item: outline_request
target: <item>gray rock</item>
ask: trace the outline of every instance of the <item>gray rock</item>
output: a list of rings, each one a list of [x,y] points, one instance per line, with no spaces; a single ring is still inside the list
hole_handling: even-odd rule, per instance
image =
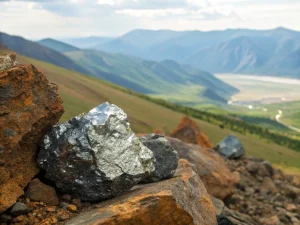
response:
[[[229,159],[236,159],[240,158],[245,155],[245,150],[242,144],[238,138],[232,135],[229,135],[218,144],[215,148],[219,153]]]
[[[146,183],[151,182],[155,182],[172,177],[174,175],[178,165],[178,157],[177,153],[172,147],[169,141],[162,135],[155,134],[151,134],[140,138],[140,141],[148,148],[152,151],[156,160],[155,163],[155,169],[150,175],[145,178],[142,182]]]
[[[222,214],[217,216],[218,224],[219,225],[258,225],[259,223],[255,221],[250,217],[247,215],[242,214],[231,210],[225,207],[223,212]]]
[[[0,217],[0,223],[5,223],[5,224],[10,222],[12,219],[12,217],[10,215],[6,214],[1,214]]]
[[[46,171],[46,177],[55,182],[56,186],[64,193],[71,193],[82,200],[89,201],[98,201],[111,198],[115,196],[119,195],[128,190],[143,179],[147,175],[154,171],[154,164],[155,160],[152,151],[143,145],[132,131],[126,115],[123,110],[112,104],[104,103],[86,114],[82,114],[69,120],[68,122],[54,126],[50,132],[44,138],[38,158],[39,166]]]
[[[224,202],[223,201],[212,196],[210,196],[211,199],[214,205],[216,211],[216,215],[219,216],[223,213],[225,206]]]
[[[28,211],[28,206],[27,208],[26,204],[19,202],[17,202],[12,208],[10,212],[12,214],[10,215],[16,216],[23,215],[21,214],[26,214]]]

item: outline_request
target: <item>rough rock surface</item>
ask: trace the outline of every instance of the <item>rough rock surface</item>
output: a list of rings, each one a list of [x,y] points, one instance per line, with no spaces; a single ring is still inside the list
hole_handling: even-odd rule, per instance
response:
[[[224,199],[233,194],[235,190],[235,186],[239,181],[239,177],[237,173],[232,173],[229,169],[224,159],[217,153],[212,150],[203,149],[198,145],[187,144],[177,139],[173,138],[168,138],[173,148],[173,149],[177,151],[179,157],[187,160],[195,165],[195,172],[200,176],[208,191],[211,195],[219,199]]]
[[[55,182],[57,187],[63,192],[68,193],[72,193],[83,200],[92,201],[97,201],[107,199],[119,195],[128,190],[140,181],[155,169],[154,164],[155,160],[152,151],[143,145],[132,131],[126,115],[123,110],[112,104],[104,103],[86,114],[82,114],[69,120],[68,122],[54,126],[50,132],[44,138],[38,158],[38,162],[41,168],[46,171],[46,177]]]
[[[39,171],[36,161],[36,156],[38,144],[44,135],[59,119],[63,113],[62,101],[57,92],[57,86],[49,83],[45,76],[32,65],[20,65],[0,72],[0,165],[0,213],[4,211],[14,204],[19,196],[23,194],[23,189]]]
[[[43,183],[38,179],[37,178],[33,180],[30,183],[26,192],[26,197],[27,197],[32,201],[43,202],[47,205],[51,206],[58,205],[58,198],[56,193],[55,188],[54,188]]]
[[[155,169],[150,175],[145,178],[142,182],[157,182],[157,181],[169,178],[173,176],[177,168],[178,164],[178,157],[177,153],[172,147],[170,143],[164,136],[156,134],[151,134],[140,138],[140,141],[148,148],[153,152],[155,159]]]
[[[181,140],[187,143],[196,144],[206,148],[211,148],[214,146],[213,145],[206,135],[202,132],[198,126],[195,121],[191,120],[188,116],[184,116],[181,121],[175,129],[171,134],[170,136]]]
[[[219,153],[227,158],[232,159],[236,159],[240,158],[245,155],[245,150],[242,144],[237,137],[233,136],[234,135],[229,135],[218,144],[215,148],[215,150],[219,152]]]
[[[230,209],[249,216],[258,224],[267,225],[273,224],[288,225],[300,225],[300,184],[292,181],[297,180],[297,176],[288,175],[284,174],[281,170],[273,168],[270,164],[262,159],[258,159],[250,157],[244,157],[239,160],[227,160],[227,163],[231,171],[239,172],[241,179],[237,186],[236,193],[225,201],[227,207]],[[258,168],[269,168],[264,172],[259,172]],[[273,173],[273,177],[269,175]]]
[[[214,207],[204,186],[196,173],[192,169],[191,165],[185,160],[180,160],[178,169],[174,178],[155,183],[137,186],[129,193],[111,200],[99,204],[97,208],[83,213],[67,222],[66,225],[115,225],[119,224],[126,225],[174,225],[216,225],[216,217]]]
[[[218,216],[218,225],[259,225],[259,223],[258,223],[252,219],[248,215],[242,214],[241,213],[230,210],[229,209],[225,207],[224,210],[221,215]]]
[[[16,61],[16,53],[11,53],[5,56],[0,56],[0,72],[18,65],[18,63]],[[0,47],[1,49],[1,45]]]
[[[223,201],[212,196],[210,196],[213,203],[215,207],[216,213],[217,216],[221,215],[223,212],[225,208],[225,205]]]

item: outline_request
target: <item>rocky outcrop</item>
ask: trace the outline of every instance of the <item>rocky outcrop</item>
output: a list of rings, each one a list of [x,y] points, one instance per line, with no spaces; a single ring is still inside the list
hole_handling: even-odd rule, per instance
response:
[[[123,110],[112,104],[104,103],[86,114],[82,114],[69,120],[68,122],[54,126],[50,132],[44,138],[38,158],[38,162],[41,168],[46,171],[46,177],[55,182],[56,186],[63,192],[67,193],[71,193],[83,200],[90,201],[98,201],[111,198],[121,194],[128,190],[143,179],[155,169],[154,162],[155,160],[152,151],[143,145],[135,135],[130,128],[127,116]]]
[[[145,178],[144,178],[142,182],[155,182],[172,177],[174,174],[178,165],[178,157],[177,153],[172,147],[170,143],[164,136],[156,134],[151,134],[140,138],[140,141],[148,148],[153,152],[155,159],[154,166],[155,164],[155,170],[149,175]]]
[[[218,144],[214,149],[218,152],[225,157],[229,159],[238,159],[245,155],[245,150],[242,144],[238,138],[232,135],[229,135]]]
[[[0,213],[12,206],[16,201],[19,196],[23,194],[23,189],[39,171],[36,161],[37,148],[40,141],[44,135],[59,119],[63,113],[62,101],[57,92],[57,86],[49,83],[45,76],[32,65],[24,65],[16,66],[12,63],[3,67],[7,68],[0,73],[0,166]],[[15,60],[15,54],[8,56],[12,62]],[[2,69],[3,65],[0,63]]]
[[[240,173],[240,181],[237,185],[236,191],[230,198],[226,199],[226,204],[229,209],[237,211],[242,214],[246,214],[259,224],[266,225],[272,224],[289,225],[296,225],[300,224],[300,189],[292,181],[296,179],[295,176],[286,175],[281,171],[271,166],[272,165],[262,159],[258,159],[251,157],[244,157],[239,160],[227,160],[227,163],[231,171],[236,171]]]
[[[170,142],[172,147],[176,150],[180,158],[186,159],[190,162],[195,165],[195,171],[201,178],[207,189],[209,193],[215,197],[223,200],[234,193],[235,189],[235,185],[239,182],[239,178],[238,173],[232,173],[229,169],[226,163],[222,157],[218,154],[211,150],[204,149],[197,145],[187,144],[177,139],[171,138],[167,138]]]
[[[225,207],[221,215],[218,216],[218,225],[259,225],[259,223],[255,221],[248,216],[249,215],[242,214],[238,212],[231,210]]]
[[[198,225],[216,225],[216,217],[214,207],[204,186],[198,176],[193,172],[192,168],[188,162],[184,160],[180,160],[179,167],[174,178],[155,183],[138,186],[129,193],[111,200],[99,204],[97,208],[83,213],[67,222],[66,225],[114,225],[118,224],[127,225],[160,225],[165,224],[172,225],[174,224],[189,225],[193,224]]]
[[[207,148],[211,148],[214,146],[213,145],[206,135],[202,132],[198,126],[195,121],[191,120],[188,116],[184,116],[181,121],[175,129],[171,134],[170,136],[181,140],[184,142],[193,144],[197,144],[203,147]]]

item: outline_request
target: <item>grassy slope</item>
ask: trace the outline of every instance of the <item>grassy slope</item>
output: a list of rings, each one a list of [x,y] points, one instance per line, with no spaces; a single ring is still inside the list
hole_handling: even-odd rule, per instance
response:
[[[172,61],[156,62],[143,60],[139,58],[117,54],[113,54],[92,50],[80,50],[82,51],[77,51],[65,53],[69,57],[83,67],[85,67],[90,73],[99,78],[109,80],[109,78],[103,77],[103,72],[114,74],[121,78],[140,85],[156,94],[162,94],[162,96],[171,97],[173,98],[179,94],[178,91],[183,88],[196,90],[197,89],[202,89],[205,87],[212,89],[220,96],[226,98],[237,92],[237,89],[220,80],[215,78],[212,74],[184,66],[178,64]],[[181,92],[180,95],[183,98],[191,99],[194,94],[190,94],[190,92]],[[198,98],[193,101],[203,101],[202,91],[197,91]],[[123,84],[121,86],[125,86],[138,92],[142,92]],[[177,100],[182,101],[182,99],[175,98]]]
[[[128,115],[134,131],[144,133],[150,132],[157,127],[164,128],[169,131],[173,130],[183,115],[137,97],[120,91],[112,87],[103,81],[71,71],[43,62],[22,56],[18,54],[18,62],[25,64],[32,64],[45,73],[50,81],[58,84],[60,94],[64,101],[65,113],[60,121],[65,121],[71,117],[87,111],[93,107],[105,101],[108,101],[117,105],[123,109]],[[207,134],[214,143],[218,142],[227,135],[232,133],[239,137],[244,144],[248,154],[254,156],[264,158],[278,165],[282,165],[290,170],[293,167],[300,171],[300,153],[288,149],[284,147],[269,143],[254,137],[250,137],[235,133],[225,129],[221,129],[218,127],[202,121],[196,120],[201,129]],[[4,50],[0,50],[1,55],[8,52]]]

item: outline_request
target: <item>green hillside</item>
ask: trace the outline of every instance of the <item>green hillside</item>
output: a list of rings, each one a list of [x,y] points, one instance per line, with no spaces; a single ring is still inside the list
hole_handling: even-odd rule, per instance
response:
[[[19,55],[18,56],[18,62],[25,64],[32,64],[45,73],[50,81],[59,85],[59,92],[64,101],[65,113],[62,118],[62,122],[80,113],[85,112],[106,100],[121,107],[128,114],[132,127],[135,132],[147,133],[158,127],[170,131],[174,129],[180,120],[183,114],[172,111],[164,107],[145,100],[133,95],[125,93],[119,90],[112,85],[100,80],[68,70],[43,62]],[[276,164],[284,167],[290,171],[300,171],[300,153],[278,145],[264,141],[252,136],[247,136],[236,133],[226,129],[222,129],[217,126],[199,120],[195,120],[201,128],[215,144],[227,135],[232,133],[239,137],[244,144],[249,155],[264,158]],[[0,50],[0,54],[2,55],[8,52],[7,50]]]
[[[95,76],[107,80],[111,82],[131,89],[135,91],[147,94],[159,95],[159,96],[169,100],[171,96],[175,102],[181,102],[182,104],[191,102],[196,103],[203,102],[203,100],[212,100],[222,102],[227,102],[227,99],[232,95],[238,92],[237,89],[218,79],[210,73],[206,72],[176,63],[175,61],[167,60],[161,62],[149,61],[134,57],[126,56],[119,54],[114,54],[102,52],[95,50],[81,50],[79,51],[67,52],[66,55],[83,67]]]

